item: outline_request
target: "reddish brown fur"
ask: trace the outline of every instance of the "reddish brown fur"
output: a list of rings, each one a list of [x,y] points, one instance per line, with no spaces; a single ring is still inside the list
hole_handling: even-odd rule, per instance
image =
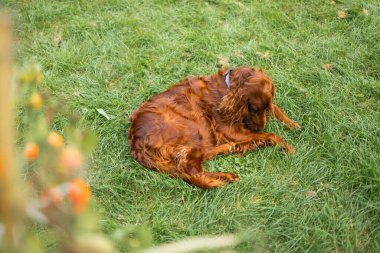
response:
[[[187,182],[202,188],[215,188],[232,181],[238,180],[238,176],[232,173],[214,172],[207,172],[203,170],[202,163],[220,154],[235,153],[244,153],[249,150],[253,150],[258,147],[279,144],[285,152],[293,153],[294,149],[280,137],[272,133],[261,133],[267,122],[267,113],[275,117],[291,128],[300,128],[298,124],[289,119],[274,103],[274,88],[273,81],[261,70],[245,67],[240,67],[231,71],[230,76],[231,88],[227,87],[225,81],[226,68],[213,75],[202,77],[188,77],[164,92],[153,97],[139,107],[130,117],[132,123],[129,134],[129,140],[133,157],[140,163],[146,167],[181,178]]]

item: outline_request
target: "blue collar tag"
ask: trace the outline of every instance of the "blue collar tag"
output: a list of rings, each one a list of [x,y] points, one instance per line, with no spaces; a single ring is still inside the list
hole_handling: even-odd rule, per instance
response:
[[[228,88],[230,88],[230,84],[231,86],[230,81],[230,73],[232,69],[230,68],[226,71],[225,76],[225,82]]]

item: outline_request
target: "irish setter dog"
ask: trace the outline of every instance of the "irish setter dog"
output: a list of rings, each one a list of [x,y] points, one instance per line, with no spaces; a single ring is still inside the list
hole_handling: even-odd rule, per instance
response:
[[[238,175],[224,172],[208,172],[203,170],[202,163],[213,158],[219,154],[244,153],[249,150],[254,150],[260,147],[278,145],[287,153],[294,153],[292,146],[275,134],[262,132],[267,124],[267,114],[276,118],[290,128],[301,128],[298,124],[289,119],[274,102],[274,83],[263,71],[248,67],[241,67],[233,69],[223,69],[210,76],[188,77],[164,92],[154,96],[140,106],[130,117],[131,123],[129,139],[132,155],[140,164],[146,167],[181,178],[187,182],[201,188],[215,188],[239,179]]]

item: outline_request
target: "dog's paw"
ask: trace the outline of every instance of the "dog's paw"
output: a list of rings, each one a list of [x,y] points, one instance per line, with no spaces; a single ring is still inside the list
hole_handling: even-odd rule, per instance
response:
[[[291,122],[293,123],[288,123],[287,126],[289,129],[294,129],[299,131],[299,129],[300,131],[302,127],[297,123],[295,122]]]
[[[223,179],[230,182],[237,181],[241,178],[236,174],[232,173],[225,173],[225,178]]]
[[[285,153],[289,154],[293,154],[295,153],[295,149],[289,144],[283,140],[282,140],[278,142],[277,143]]]
[[[237,144],[233,143],[232,143],[229,148],[228,151],[229,154],[233,154],[233,153],[237,152],[238,146]]]
[[[228,151],[229,154],[238,153],[243,152],[243,149],[241,145],[234,143],[232,143]]]
[[[224,172],[210,172],[206,174],[211,178],[212,178],[224,181],[226,183],[231,183],[239,180],[239,176],[237,174]]]
[[[287,154],[295,154],[296,151],[290,144],[286,143],[282,145],[282,150]]]
[[[232,183],[236,181],[239,181],[240,179],[238,175],[233,173],[222,173],[224,174],[220,175],[220,179],[226,182],[227,183]]]

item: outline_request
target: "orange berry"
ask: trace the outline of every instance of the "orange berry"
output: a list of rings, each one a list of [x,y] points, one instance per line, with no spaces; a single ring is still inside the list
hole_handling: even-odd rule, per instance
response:
[[[37,144],[30,142],[26,144],[24,150],[24,157],[29,161],[36,160],[39,155],[39,148]]]
[[[48,141],[51,146],[58,149],[59,147],[60,149],[63,145],[63,137],[59,134],[56,132],[51,132],[48,137]]]
[[[30,98],[29,102],[32,108],[35,109],[40,109],[42,107],[42,103],[43,104],[41,95],[37,93],[33,93],[31,97]]]
[[[40,199],[43,202],[51,202],[57,205],[62,203],[63,201],[63,196],[59,188],[55,187],[49,187],[41,194]]]
[[[74,148],[66,148],[61,152],[60,157],[60,163],[62,167],[65,171],[69,170],[70,171],[76,170],[83,166],[83,157],[81,153],[78,149]]]
[[[87,183],[81,179],[75,179],[70,182],[69,197],[69,199],[72,205],[73,209],[75,213],[79,213],[81,212],[87,207],[90,195],[90,191],[89,187]]]

